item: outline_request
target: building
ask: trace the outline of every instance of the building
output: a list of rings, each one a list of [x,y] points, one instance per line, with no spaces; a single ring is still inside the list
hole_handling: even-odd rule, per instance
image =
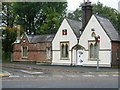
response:
[[[70,65],[72,64],[71,60],[72,58],[74,59],[74,57],[77,57],[73,54],[76,53],[73,49],[73,47],[75,47],[78,43],[80,35],[80,31],[79,31],[82,27],[82,22],[69,19],[65,18],[62,23],[52,42],[52,54],[53,52],[52,56],[53,54],[52,63],[54,65]],[[74,61],[76,60],[72,60]]]
[[[28,35],[25,33],[20,39],[20,35],[18,32],[18,36],[16,41],[14,42],[13,47],[14,47],[13,52],[13,61],[33,61],[39,63],[50,64],[55,65],[59,65],[84,66],[97,66],[97,61],[99,58],[99,66],[102,67],[116,67],[119,65],[120,59],[120,35],[109,20],[106,18],[98,15],[92,14],[92,6],[90,1],[88,0],[82,4],[82,8],[83,12],[82,21],[70,20],[72,19],[65,18],[61,24],[55,36],[53,35]],[[100,43],[99,40],[97,40],[99,35],[100,39]]]
[[[82,47],[83,45],[85,49],[83,52],[83,57],[84,55],[83,60],[84,60],[83,62],[83,66],[96,66],[97,50],[98,47],[99,49],[99,61],[100,59],[99,63],[101,67],[105,67],[118,66],[119,61],[120,57],[120,36],[111,23],[107,18],[96,15],[92,15],[92,16],[83,32],[80,38],[79,43]],[[95,42],[95,36],[99,36],[98,35],[100,36],[100,41],[99,45],[96,45]]]
[[[44,64],[51,64],[52,60],[51,54],[52,56],[51,49],[51,42],[54,36],[55,35],[28,35],[25,33],[24,33],[21,38],[16,40],[13,44],[13,61],[19,62],[17,61],[25,61],[23,62],[28,61]]]
[[[102,67],[107,67],[118,66],[119,61],[120,59],[119,55],[120,51],[120,36],[119,34],[113,26],[112,24],[107,18],[92,14],[92,9],[91,2],[87,1],[82,4],[82,8],[83,12],[82,22],[68,19],[65,18],[62,23],[59,29],[52,42],[52,64],[55,65],[73,65],[92,66],[96,66],[97,64],[97,58],[98,54],[97,48],[99,48],[99,66]],[[95,36],[98,36],[99,34],[100,38],[101,36],[99,45],[96,45],[95,42]]]

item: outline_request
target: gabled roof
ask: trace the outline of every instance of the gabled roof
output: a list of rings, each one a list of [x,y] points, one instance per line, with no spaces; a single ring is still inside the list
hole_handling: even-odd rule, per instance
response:
[[[24,34],[23,36],[22,34],[21,40],[17,40],[13,43],[20,43],[20,42],[22,39],[24,35],[26,36],[29,42],[30,43],[34,43],[47,42],[51,42],[53,40],[54,36],[55,35],[31,35]]]
[[[66,18],[67,21],[75,34],[77,38],[80,38],[80,29],[82,29],[82,22],[80,21],[70,19]]]
[[[28,41],[29,39],[30,43],[34,43],[45,42],[51,42],[53,40],[54,36],[55,35],[28,35]]]
[[[96,15],[94,16],[96,17],[98,21],[101,25],[111,40],[112,41],[120,41],[120,35],[116,30],[112,24],[109,20],[108,18],[107,20],[107,18]]]

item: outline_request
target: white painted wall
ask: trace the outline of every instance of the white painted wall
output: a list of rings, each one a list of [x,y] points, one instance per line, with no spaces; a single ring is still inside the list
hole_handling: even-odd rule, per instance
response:
[[[111,50],[110,52],[111,48],[111,42],[110,38],[109,38],[104,30],[99,23],[94,15],[92,15],[92,16],[83,33],[80,38],[79,43],[81,45],[85,47],[86,51],[84,51],[83,62],[83,66],[96,66],[97,61],[96,63],[96,61],[92,61],[88,60],[89,56],[88,49],[88,41],[91,40],[96,40],[91,36],[92,32],[91,29],[94,29],[97,36],[98,34],[100,37],[100,49],[99,54],[100,62],[100,66],[109,67],[111,66]]]
[[[52,42],[52,64],[55,65],[70,65],[71,63],[71,48],[75,45],[77,44],[77,39],[73,31],[68,23],[66,19],[64,19],[59,29],[58,30],[58,31],[55,36]],[[67,60],[60,60],[60,42],[67,42],[65,41],[69,41],[69,59]],[[62,31],[63,29],[67,29],[67,35],[62,35]]]

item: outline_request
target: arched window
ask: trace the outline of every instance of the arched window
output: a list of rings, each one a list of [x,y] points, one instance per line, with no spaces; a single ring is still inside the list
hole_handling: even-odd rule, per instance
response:
[[[64,54],[64,50],[65,48],[63,43],[62,46],[61,51],[62,49],[61,53],[62,57],[66,56]]]
[[[94,44],[94,58],[97,58],[98,51],[97,48],[98,50],[98,45],[96,44]]]
[[[90,58],[93,58],[94,56],[94,48],[92,42],[90,45]]]
[[[68,57],[68,44],[66,44],[65,49],[65,57]]]
[[[61,58],[64,58],[62,59],[66,58],[65,59],[68,58],[69,54],[69,46],[68,42],[64,42],[66,43],[61,43]]]
[[[25,58],[28,56],[28,47],[27,46],[23,46],[22,49],[22,57]]]
[[[98,54],[99,50],[97,49],[99,49],[99,45],[94,43],[96,42],[94,41],[90,41],[89,44],[89,58],[92,59],[96,60],[97,57],[98,59]]]

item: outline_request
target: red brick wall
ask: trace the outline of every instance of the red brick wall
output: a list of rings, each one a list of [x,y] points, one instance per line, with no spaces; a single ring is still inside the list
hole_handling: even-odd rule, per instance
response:
[[[119,66],[120,68],[119,64],[120,66],[120,42],[112,42],[112,67],[118,67]],[[118,53],[119,55],[117,55]]]
[[[49,60],[47,58],[47,54],[46,49],[49,47],[51,47],[51,43],[50,42],[36,43],[38,44],[34,43],[36,44],[29,43],[26,37],[22,37],[24,38],[20,41],[22,42],[18,44],[14,44],[13,48],[14,46],[13,51],[13,61],[22,61],[26,60],[30,61],[34,61],[42,63],[51,63],[52,58]],[[22,55],[21,46],[28,46],[28,57],[27,58],[23,58]],[[24,39],[26,42],[23,42]],[[50,56],[52,57],[52,55]]]

